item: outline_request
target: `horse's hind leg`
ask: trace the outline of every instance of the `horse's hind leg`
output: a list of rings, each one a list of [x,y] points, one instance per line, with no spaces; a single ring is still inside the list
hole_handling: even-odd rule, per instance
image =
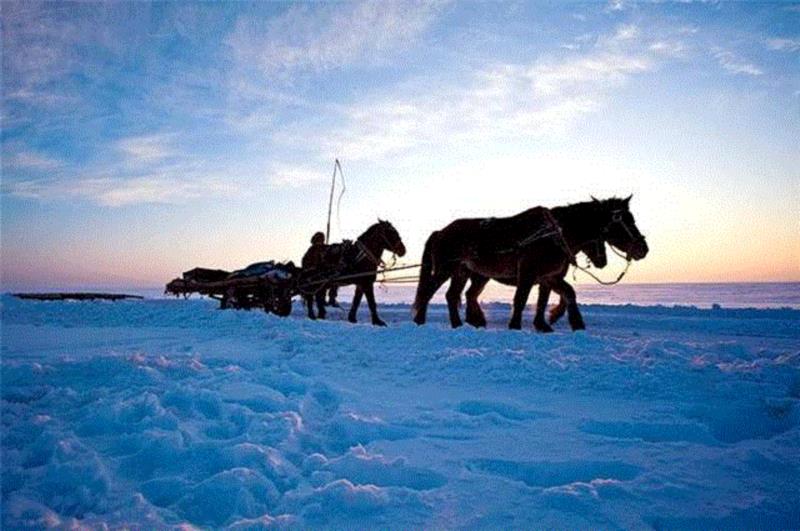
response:
[[[438,245],[439,235],[438,231],[432,234],[426,242],[422,258],[417,289],[413,307],[413,320],[418,325],[425,324],[428,304],[435,293],[450,276],[451,272],[449,268],[450,261],[442,259],[438,254]],[[434,267],[435,262],[438,266]]]
[[[425,324],[427,315],[427,311],[430,300],[436,292],[447,280],[449,276],[439,275],[426,281],[421,279],[414,305],[414,322],[419,325]]]
[[[446,297],[451,325],[454,329],[463,325],[459,313],[459,309],[461,301],[461,294],[466,284],[468,277],[466,271],[461,270],[457,272],[451,277],[450,284],[446,294]]]
[[[544,313],[551,291],[549,284],[545,283],[540,283],[535,317],[533,322],[535,330],[545,333],[553,332],[552,328],[545,320]]]
[[[348,315],[348,321],[352,323],[357,323],[357,312],[363,295],[363,291],[360,285],[356,285],[353,299]]]
[[[475,327],[486,327],[487,323],[484,313],[479,303],[478,298],[489,280],[489,278],[481,276],[477,274],[473,274],[470,278],[471,282],[466,294],[466,322]]]
[[[577,304],[576,293],[572,286],[563,279],[553,282],[553,288],[566,302],[568,317],[569,322],[573,331],[585,329],[585,324]]]
[[[559,301],[557,305],[552,308],[549,313],[548,320],[551,325],[555,324],[566,312],[567,308],[567,303],[563,297],[559,297]]]

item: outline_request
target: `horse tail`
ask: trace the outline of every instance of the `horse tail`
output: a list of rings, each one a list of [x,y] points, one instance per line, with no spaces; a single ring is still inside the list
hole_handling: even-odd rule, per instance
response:
[[[419,309],[428,302],[429,296],[426,295],[433,284],[433,276],[435,269],[435,252],[439,237],[439,231],[434,231],[425,243],[420,269],[419,278],[415,300],[412,307],[413,312],[416,314]]]

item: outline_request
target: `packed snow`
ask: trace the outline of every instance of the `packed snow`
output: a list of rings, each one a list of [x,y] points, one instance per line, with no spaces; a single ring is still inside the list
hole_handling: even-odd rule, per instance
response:
[[[381,315],[391,326],[350,325],[335,311],[329,321],[306,321],[297,302],[294,316],[284,319],[260,312],[218,311],[214,300],[183,300],[77,303],[22,301],[2,296],[2,529],[55,527],[214,528],[248,529],[271,528],[798,528],[800,522],[800,310],[583,305],[588,331],[571,333],[564,322],[550,335],[522,332],[505,330],[508,305],[488,304],[489,329],[449,329],[442,306],[433,306],[430,325],[418,327],[410,323],[408,305],[381,305]]]

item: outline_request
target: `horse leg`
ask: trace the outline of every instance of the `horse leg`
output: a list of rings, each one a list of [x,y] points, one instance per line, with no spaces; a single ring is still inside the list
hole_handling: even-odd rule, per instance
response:
[[[548,320],[551,325],[556,323],[563,316],[567,309],[567,304],[564,298],[560,297],[557,305],[550,310]]]
[[[465,286],[468,279],[467,272],[462,270],[453,275],[450,281],[450,285],[446,293],[446,297],[451,325],[454,328],[458,328],[463,324],[459,314],[459,308],[461,301],[461,294]]]
[[[363,291],[360,285],[356,285],[353,300],[349,312],[348,317],[348,321],[352,323],[357,323],[357,311],[361,301],[363,293]]]
[[[328,300],[327,305],[334,307],[339,307],[339,304],[337,300],[338,292],[338,286],[332,285],[328,291]]]
[[[325,294],[326,290],[320,288],[315,295],[316,302],[318,311],[318,315],[319,319],[325,319],[326,317],[325,298]]]
[[[551,291],[549,284],[545,283],[540,283],[535,317],[533,323],[535,328],[538,332],[547,333],[553,332],[552,328],[545,320],[544,313]]]
[[[466,322],[471,325],[479,328],[486,327],[487,323],[484,313],[479,303],[478,298],[489,280],[489,277],[483,277],[477,274],[472,274],[470,286],[466,293]]]
[[[525,277],[520,276],[517,283],[517,289],[514,296],[513,310],[511,319],[508,324],[509,329],[521,330],[522,314],[527,303],[530,292],[535,282],[536,278],[533,274]]]
[[[386,326],[386,323],[379,318],[377,311],[377,307],[374,294],[373,282],[364,283],[363,290],[366,297],[369,308],[371,315],[372,320],[372,324],[378,326]]]
[[[585,324],[577,304],[576,293],[572,286],[562,278],[556,281],[555,280],[553,287],[566,302],[568,317],[569,322],[573,331],[585,329]]]
[[[431,278],[424,286],[419,285],[417,295],[414,305],[414,322],[418,325],[425,324],[426,320],[428,306],[431,298],[447,280],[448,276],[441,275]]]
[[[437,248],[438,236],[438,232],[434,232],[427,240],[424,249],[415,299],[412,309],[414,322],[418,325],[425,324],[429,301],[442,285],[450,276],[451,272],[447,270],[443,270],[445,265],[449,263],[434,254],[438,255]],[[439,267],[434,268],[434,258],[438,258]]]
[[[306,303],[308,315],[309,318],[313,320],[316,319],[316,315],[315,315],[313,306],[314,300],[312,295],[305,295],[304,298]]]

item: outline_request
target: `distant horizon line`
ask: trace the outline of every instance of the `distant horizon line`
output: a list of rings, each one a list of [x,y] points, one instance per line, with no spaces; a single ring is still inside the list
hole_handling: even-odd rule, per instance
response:
[[[126,289],[135,290],[150,290],[163,289],[166,284],[158,285],[139,286],[123,285],[98,285],[86,284],[67,287],[31,287],[7,288],[0,283],[0,294],[9,294],[23,290],[36,290],[66,292],[77,290],[122,290]],[[762,280],[752,281],[674,281],[652,282],[621,282],[617,286],[645,286],[668,285],[717,285],[790,284],[800,284],[800,279],[796,280],[784,280],[766,281]],[[596,286],[604,288],[612,288],[615,286],[607,286],[599,284],[595,282],[584,281],[572,284],[583,286]],[[409,288],[413,286],[388,285],[387,287],[405,287]]]

